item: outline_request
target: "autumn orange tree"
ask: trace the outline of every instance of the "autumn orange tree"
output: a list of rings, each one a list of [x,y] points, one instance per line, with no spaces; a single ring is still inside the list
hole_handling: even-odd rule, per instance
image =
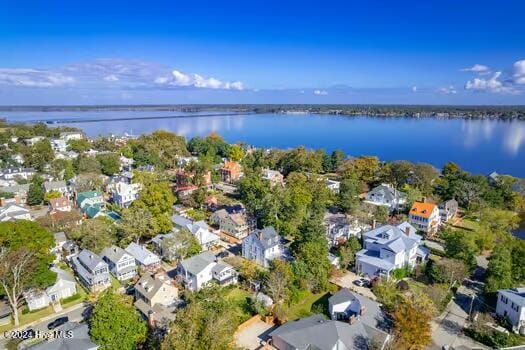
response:
[[[434,313],[434,306],[431,300],[423,294],[417,295],[412,294],[403,296],[399,305],[393,315],[394,321],[394,339],[397,349],[414,350],[425,349],[431,342],[431,327],[430,322]]]

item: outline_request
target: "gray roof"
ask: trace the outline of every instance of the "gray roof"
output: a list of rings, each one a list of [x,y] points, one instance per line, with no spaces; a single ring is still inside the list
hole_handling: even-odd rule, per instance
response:
[[[172,216],[172,221],[175,226],[182,227],[187,227],[187,225],[191,225],[192,223],[193,222],[189,219],[179,215],[177,215],[176,214]]]
[[[279,244],[280,242],[280,238],[277,232],[276,231],[272,226],[268,226],[261,230],[262,229],[257,229],[253,231],[250,235],[250,236],[254,236],[254,234],[256,238],[260,243],[264,249],[267,249]]]
[[[166,281],[169,281],[169,277],[165,274],[161,274],[157,276],[149,273],[145,273],[135,285],[135,290],[145,297],[149,300],[151,300],[162,286],[163,286]]]
[[[355,256],[359,257],[359,261],[374,266],[381,268],[381,269],[389,271],[395,268],[395,265],[386,260],[380,258],[380,251],[374,251],[365,249],[361,249],[363,250],[357,252]]]
[[[31,184],[19,184],[21,185],[16,185],[4,187],[1,188],[1,191],[11,193],[19,193],[28,192],[30,185]]]
[[[198,274],[206,268],[206,267],[217,260],[214,254],[208,251],[206,251],[199,254],[184,260],[181,263],[182,267],[188,272],[194,275]]]
[[[47,181],[43,183],[43,186],[46,191],[51,191],[67,187],[66,183],[63,181]]]
[[[121,260],[124,255],[129,255],[125,250],[117,246],[113,245],[111,247],[107,248],[106,248],[101,252],[101,256],[114,263],[116,263]]]
[[[522,307],[525,307],[525,287],[521,288],[506,289],[500,290],[498,292],[503,295],[516,304]]]
[[[225,271],[229,270],[233,268],[232,266],[224,262],[219,262],[212,268],[212,272],[219,274],[224,271]]]
[[[75,281],[74,277],[64,270],[59,268],[55,266],[53,266],[49,269],[52,271],[56,273],[57,275],[57,281],[60,280],[68,281],[71,282],[75,282]]]
[[[133,242],[128,245],[128,246],[125,250],[127,251],[126,252],[133,256],[140,264],[144,265],[148,265],[147,261],[145,261],[149,259],[153,262],[160,262],[160,258],[155,254],[150,251],[145,247],[138,244],[134,242]]]
[[[86,323],[82,324],[74,323],[68,323],[62,329],[66,331],[70,330],[73,332],[73,336],[71,338],[61,337],[56,338],[53,340],[48,342],[44,342],[31,346],[30,349],[37,350],[92,350],[97,349],[100,347],[92,342],[89,335],[89,329]]]
[[[77,257],[78,260],[80,261],[92,271],[96,269],[99,265],[100,264],[107,265],[102,259],[101,257],[89,250],[85,249],[81,251]]]
[[[407,236],[404,230],[407,226],[403,223],[397,226],[389,225],[384,225],[363,234],[366,241],[376,241],[377,243],[387,247],[394,252],[397,253],[401,251],[410,249],[421,240],[421,236],[414,234],[415,230],[409,227],[409,235]]]
[[[335,305],[346,302],[351,301],[356,299],[352,293],[346,288],[343,288],[337,292],[332,296],[328,299],[329,303]]]
[[[394,201],[395,199],[404,198],[406,195],[402,192],[395,189],[391,186],[389,186],[385,184],[380,184],[382,185],[377,186],[370,191],[367,195],[381,195],[386,199],[390,201]]]
[[[368,349],[367,340],[374,338],[379,338],[384,341],[388,338],[388,334],[364,323],[359,321],[351,325],[348,323],[339,321],[327,320],[321,315],[315,315],[296,321],[289,321],[269,334],[273,338],[278,337],[295,349],[305,349],[328,350],[337,349],[341,350],[362,349]]]
[[[61,243],[59,242],[64,242],[68,239],[67,238],[64,232],[57,232],[53,234],[54,236],[55,241]]]

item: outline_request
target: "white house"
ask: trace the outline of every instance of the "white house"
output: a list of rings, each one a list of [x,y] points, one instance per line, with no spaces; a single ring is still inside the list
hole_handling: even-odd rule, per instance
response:
[[[512,327],[513,331],[525,335],[525,288],[506,289],[499,290],[498,294],[496,310],[496,314],[501,317],[507,317]]]
[[[392,211],[400,208],[406,204],[406,193],[399,191],[389,184],[382,184],[372,189],[372,190],[367,193],[364,202],[369,204],[388,207]]]
[[[195,237],[198,241],[203,251],[208,250],[220,244],[220,238],[217,234],[213,233],[208,225],[203,220],[196,222],[190,221],[192,220],[186,218],[179,215],[172,215],[172,221],[175,227],[179,229],[186,229],[190,231]]]
[[[150,251],[146,248],[132,241],[126,248],[126,252],[133,256],[138,264],[145,269],[150,270],[156,270],[160,265],[161,261],[159,257],[155,254]]]
[[[32,220],[29,210],[19,205],[11,203],[5,206],[0,207],[0,222],[19,220]]]
[[[51,286],[46,289],[46,294],[48,295],[50,302],[54,303],[58,302],[63,299],[73,296],[77,293],[76,286],[75,278],[65,271],[57,267],[54,266],[50,269],[57,274],[56,282]]]
[[[220,285],[236,284],[238,279],[238,274],[231,265],[224,262],[218,262],[215,255],[208,251],[207,251],[191,257],[180,262],[177,268],[177,273],[186,289],[192,291],[197,291],[212,281],[216,282]]]
[[[50,304],[50,300],[47,294],[42,290],[37,290],[33,289],[23,293],[23,296],[26,302],[27,306],[30,311],[38,310],[46,307]]]
[[[125,208],[130,206],[132,202],[139,198],[139,193],[142,188],[141,184],[135,183],[131,184],[124,182],[118,182],[112,187],[111,194],[112,199],[115,204],[122,208]]]
[[[426,260],[429,253],[428,249],[420,245],[421,237],[415,233],[416,229],[407,223],[403,223],[397,226],[384,225],[363,234],[364,240],[364,249],[356,253],[356,267],[358,273],[370,277],[388,277],[394,269],[407,267],[412,268],[419,262]]]
[[[72,257],[71,260],[72,267],[77,274],[80,280],[88,290],[95,292],[102,291],[110,286],[110,277],[108,265],[96,254],[84,248],[79,254]]]
[[[418,202],[414,202],[409,212],[409,223],[419,230],[428,233],[434,233],[436,232],[441,221],[440,213],[438,206],[432,203]]]
[[[17,178],[21,178],[27,180],[31,178],[36,172],[36,170],[32,168],[12,167],[8,167],[10,168],[1,169],[0,172],[0,177],[1,177],[6,180],[14,180]]]
[[[70,132],[61,132],[60,134],[60,138],[67,141],[72,140],[79,140],[84,138],[84,134],[83,133],[79,131],[78,132],[72,131],[68,131]]]
[[[271,260],[282,257],[283,253],[283,248],[281,244],[281,238],[273,227],[269,226],[261,230],[259,229],[255,230],[242,241],[242,254],[246,259],[253,260],[262,266],[269,267]]]
[[[59,138],[60,139],[55,139],[51,140],[51,144],[54,151],[58,153],[67,151],[67,141]]]
[[[27,144],[27,145],[31,147],[33,146],[40,141],[44,140],[46,138],[43,136],[33,136],[35,137],[28,138],[23,141]]]
[[[340,192],[340,182],[338,181],[327,179],[326,180],[326,185],[328,189],[337,194]]]
[[[128,253],[123,249],[114,245],[109,248],[105,248],[101,253],[101,256],[106,263],[108,264],[110,272],[114,275],[117,280],[122,281],[126,280],[131,279],[136,276],[136,266],[135,259],[132,255]]]
[[[61,195],[65,197],[69,197],[70,194],[69,189],[67,185],[64,181],[46,181],[42,185],[46,193],[51,192],[57,192],[61,193]]]

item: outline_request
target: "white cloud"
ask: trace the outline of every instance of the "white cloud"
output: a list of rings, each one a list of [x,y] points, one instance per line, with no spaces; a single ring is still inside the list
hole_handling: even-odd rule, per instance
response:
[[[457,91],[453,85],[451,85],[447,87],[442,87],[437,90],[439,93],[446,94],[456,94],[457,92]]]
[[[243,90],[243,83],[239,81],[232,81],[224,82],[214,77],[207,77],[203,75],[194,73],[188,73],[153,62],[137,60],[113,59],[96,59],[96,60],[71,64],[56,70],[45,70],[14,68],[0,68],[0,85],[36,87],[50,87],[68,85],[74,82],[81,87],[102,88],[107,87],[115,88],[115,86],[125,88],[168,89],[185,88]]]
[[[414,86],[411,88],[412,92],[416,93],[418,90],[417,86]]]
[[[320,96],[324,96],[328,95],[328,92],[324,90],[315,90],[312,92],[316,95]]]
[[[479,64],[476,64],[471,67],[462,69],[462,71],[472,72],[475,73],[482,74],[486,74],[490,73],[490,68],[487,66]]]
[[[516,61],[513,65],[513,79],[514,83],[519,84],[525,84],[525,60],[518,60],[520,61]]]
[[[118,76],[114,75],[115,74],[111,74],[103,78],[106,81],[110,82],[114,82],[119,81],[119,80]]]
[[[465,89],[469,90],[485,92],[498,93],[504,94],[511,93],[516,93],[517,91],[511,86],[507,86],[502,83],[499,79],[502,73],[500,72],[495,72],[493,76],[489,79],[477,78],[467,81],[465,85]]]
[[[0,85],[6,85],[26,87],[36,87],[41,88],[63,86],[72,84],[76,81],[73,77],[65,75],[59,72],[54,72],[46,70],[19,68],[0,68]]]
[[[191,87],[200,88],[217,89],[240,90],[244,89],[242,82],[238,81],[230,82],[224,82],[212,77],[206,78],[198,74],[189,74],[181,72],[177,70],[172,70],[171,74],[163,76],[157,77],[152,81],[159,86],[170,87]]]

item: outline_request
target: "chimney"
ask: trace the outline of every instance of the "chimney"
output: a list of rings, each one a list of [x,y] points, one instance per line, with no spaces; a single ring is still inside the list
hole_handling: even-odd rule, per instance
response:
[[[375,229],[376,227],[376,220],[374,219],[372,223],[372,229]]]
[[[406,227],[405,228],[405,233],[408,237],[410,233],[410,227],[408,226]]]
[[[155,326],[155,319],[153,313],[153,311],[150,311],[148,314],[148,325],[152,328],[156,327]]]
[[[363,316],[365,313],[365,307],[361,307],[359,313],[360,316]]]

